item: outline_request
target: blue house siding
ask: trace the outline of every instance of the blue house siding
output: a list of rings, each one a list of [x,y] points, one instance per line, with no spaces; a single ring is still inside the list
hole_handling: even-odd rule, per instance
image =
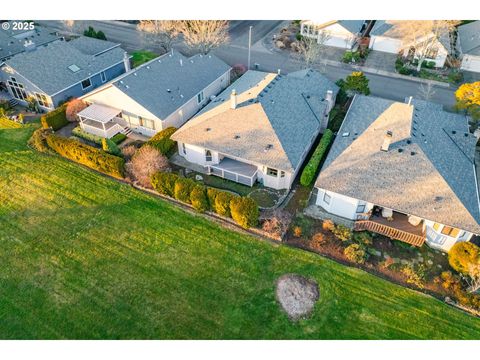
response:
[[[111,80],[119,76],[125,72],[125,67],[123,61],[105,70],[106,81],[102,83],[101,74],[96,74],[91,77],[90,76],[91,86],[83,90],[81,83],[76,84],[53,96],[52,98],[54,106],[57,107],[59,104],[68,100],[71,98],[75,98],[84,95]]]

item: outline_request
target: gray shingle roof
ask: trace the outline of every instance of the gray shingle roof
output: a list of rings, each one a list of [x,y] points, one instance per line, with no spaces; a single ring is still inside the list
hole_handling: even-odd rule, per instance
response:
[[[375,23],[370,32],[370,35],[381,36],[388,32],[393,26],[394,25],[390,23],[386,20],[376,20]]]
[[[281,76],[274,74],[255,71],[249,71],[224,91],[197,116],[186,124],[173,135],[174,140],[211,149],[222,153],[287,171],[293,171],[300,166],[303,154],[309,148],[313,135],[317,133],[326,104],[323,98],[328,90],[332,90],[336,95],[338,87],[316,71],[308,70]],[[230,108],[230,94],[234,88],[238,95],[238,106],[234,110]],[[274,146],[266,150],[268,144]]]
[[[229,70],[230,66],[212,54],[204,55],[196,55],[188,58],[177,52],[173,52],[148,62],[117,79],[113,84],[116,87],[159,118],[164,119],[170,115]]]
[[[124,54],[124,50],[119,47],[116,47],[97,56],[85,53],[78,49],[75,45],[70,42],[61,41],[52,43],[33,51],[19,54],[4,62],[49,95],[52,95],[118,63],[123,61]],[[84,48],[86,43],[91,42],[96,44],[98,40],[89,38],[85,38],[82,42]],[[71,71],[68,67],[75,64],[80,70],[76,72]]]
[[[59,40],[59,37],[54,34],[49,33],[38,26],[34,30],[24,31],[15,31],[11,30],[7,31],[0,28],[0,60],[4,59],[25,51],[25,41],[32,41],[37,46],[41,46],[54,41]]]
[[[458,35],[462,52],[465,54],[480,55],[480,21],[475,21],[458,27]]]
[[[467,119],[463,116],[445,112],[439,106],[417,100],[412,101],[413,106],[406,104],[373,97],[356,96],[343,123],[340,133],[350,133],[345,137],[338,135],[321,170],[315,186],[399,211],[476,233],[480,233],[480,215],[474,166],[469,148],[474,146],[474,136],[468,133]],[[392,143],[388,152],[379,151],[387,129],[393,132]]]
[[[339,20],[338,23],[351,32],[351,33],[356,34],[360,32],[364,23],[365,23],[365,20]]]
[[[115,47],[119,47],[121,44],[103,40],[98,39],[82,36],[70,41],[69,44],[73,46],[78,50],[84,54],[92,55],[96,55],[111,49]]]

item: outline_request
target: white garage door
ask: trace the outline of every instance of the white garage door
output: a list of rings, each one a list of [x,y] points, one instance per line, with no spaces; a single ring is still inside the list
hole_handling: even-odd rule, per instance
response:
[[[394,39],[375,36],[372,36],[370,40],[369,47],[373,50],[397,54],[399,51],[401,43],[399,40]]]
[[[473,56],[465,55],[463,59],[461,69],[463,70],[476,72],[480,72],[480,56]]]

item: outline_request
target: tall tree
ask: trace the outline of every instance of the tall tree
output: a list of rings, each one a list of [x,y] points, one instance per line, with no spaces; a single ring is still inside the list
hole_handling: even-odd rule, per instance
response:
[[[165,52],[167,52],[171,50],[173,42],[177,39],[180,33],[180,21],[166,20],[143,20],[137,25],[137,29],[142,32],[141,33],[144,41],[147,43],[159,48]]]
[[[455,106],[457,110],[465,110],[477,123],[480,118],[480,81],[478,82],[470,83],[466,83],[460,86],[455,92],[456,104]]]
[[[310,68],[314,64],[320,61],[324,56],[326,49],[325,43],[331,38],[328,32],[322,30],[318,34],[318,38],[313,38],[304,36],[300,41],[299,39],[297,46],[298,50],[298,54],[304,63],[306,68]]]
[[[391,21],[395,26],[395,33],[401,38],[403,47],[406,49],[415,49],[415,56],[418,60],[417,71],[420,71],[422,64],[426,58],[433,58],[438,49],[437,50],[438,41],[443,38],[447,38],[447,42],[450,42],[449,37],[457,22],[452,20],[411,20],[407,21]]]
[[[204,54],[208,53],[209,51],[222,45],[228,43],[229,39],[228,30],[228,21],[220,20],[185,20],[179,22],[179,29],[183,35],[184,40],[187,46]]]
[[[336,82],[336,83],[350,98],[356,94],[360,94],[369,95],[370,93],[369,84],[369,80],[362,71],[353,72],[347,76],[345,80],[341,79]]]

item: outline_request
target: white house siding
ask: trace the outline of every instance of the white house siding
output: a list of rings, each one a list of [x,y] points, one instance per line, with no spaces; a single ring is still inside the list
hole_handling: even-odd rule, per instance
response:
[[[440,227],[437,232],[433,227],[434,222],[429,220],[424,220],[426,231],[426,242],[430,247],[438,249],[443,251],[448,252],[453,245],[458,242],[464,241],[468,241],[472,238],[473,234],[469,232],[460,230],[459,235],[455,238],[442,234],[441,231],[444,225],[440,224]]]
[[[400,51],[401,47],[401,40],[386,37],[378,36],[371,36],[371,38],[369,44],[369,48],[376,51],[386,52],[389,53],[396,54]]]
[[[318,188],[318,191],[316,201],[316,205],[320,206],[327,211],[335,215],[348,219],[353,220],[357,220],[357,209],[359,205],[365,205],[363,212],[368,212],[373,208],[373,204],[333,192],[324,189]],[[326,199],[325,194],[327,194],[331,199]]]
[[[197,94],[180,108],[165,119],[162,124],[163,128],[171,126],[178,128],[180,127],[201,109],[205,105],[208,103],[210,97],[219,93],[227,87],[230,83],[230,70],[229,70],[211,84],[206,87],[203,91],[204,95],[203,101],[200,103],[197,102]]]
[[[462,70],[476,72],[480,72],[480,56],[470,55],[464,55],[462,60],[461,67]]]
[[[325,31],[330,37],[325,43],[326,46],[329,46],[347,49],[351,49],[355,43],[356,39],[356,34],[353,34],[338,23],[334,23],[319,30],[320,31]],[[309,37],[319,39],[319,38],[316,32],[314,33],[310,30],[316,25],[313,23],[307,22],[301,24],[301,35]]]

